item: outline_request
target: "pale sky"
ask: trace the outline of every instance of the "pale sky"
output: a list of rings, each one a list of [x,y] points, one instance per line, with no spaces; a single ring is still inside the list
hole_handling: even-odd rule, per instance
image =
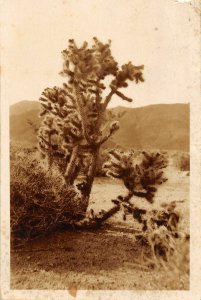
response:
[[[2,86],[6,100],[11,104],[23,100],[37,100],[44,88],[62,84],[66,80],[58,74],[62,69],[61,51],[66,48],[68,39],[73,38],[80,44],[85,40],[90,41],[95,36],[105,43],[110,38],[112,42],[112,52],[117,61],[121,64],[131,61],[136,65],[145,64],[144,77],[146,82],[138,85],[132,84],[123,92],[136,101],[126,106],[135,107],[158,103],[169,103],[190,102],[192,93],[197,82],[192,68],[196,68],[196,57],[198,49],[198,40],[196,36],[199,29],[198,17],[189,3],[179,3],[175,0],[4,0],[2,6],[2,55],[1,59],[3,79]],[[126,104],[117,97],[112,101],[112,106]]]

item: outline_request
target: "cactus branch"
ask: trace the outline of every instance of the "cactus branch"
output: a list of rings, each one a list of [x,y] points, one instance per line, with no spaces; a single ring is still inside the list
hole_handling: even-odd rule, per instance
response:
[[[116,91],[115,94],[119,96],[121,99],[126,101],[131,102],[134,100],[131,98],[126,97],[124,94],[118,91]]]
[[[111,100],[113,95],[115,94],[116,90],[112,89],[105,99],[104,106],[103,104],[103,109],[104,111],[107,107],[110,101]]]

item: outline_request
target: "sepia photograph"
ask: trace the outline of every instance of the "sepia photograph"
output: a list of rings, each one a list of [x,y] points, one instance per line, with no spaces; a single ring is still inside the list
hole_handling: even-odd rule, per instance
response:
[[[201,295],[195,287],[200,285],[192,280],[201,278],[199,251],[200,247],[199,213],[201,168],[200,115],[200,29],[201,1],[153,0],[74,0],[10,0],[1,2],[3,11],[2,19],[1,140],[2,155],[1,172],[1,208],[2,213],[1,248],[1,279],[2,299],[138,299],[163,299],[151,293],[176,291],[186,299],[200,299]],[[199,293],[191,298],[190,292]]]

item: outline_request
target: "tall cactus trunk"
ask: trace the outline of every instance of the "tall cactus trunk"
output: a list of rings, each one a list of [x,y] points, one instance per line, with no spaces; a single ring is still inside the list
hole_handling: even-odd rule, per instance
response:
[[[68,163],[64,176],[66,183],[68,186],[73,184],[75,179],[76,179],[77,173],[78,157],[79,148],[77,144],[73,149],[72,152],[69,163]]]
[[[89,167],[87,176],[86,181],[86,186],[84,190],[82,191],[83,199],[83,206],[86,207],[86,211],[87,210],[89,203],[90,196],[92,188],[92,187],[96,173],[97,162],[99,153],[99,148],[101,147],[98,147],[92,151],[92,157],[91,162]]]
[[[84,189],[82,189],[82,207],[81,209],[83,213],[86,213],[89,203],[90,196],[94,179],[94,178],[96,174],[96,169],[99,152],[99,147],[97,147],[91,151],[91,160],[87,175]],[[79,163],[79,157],[78,159],[79,150],[79,146],[75,146],[73,149],[70,160],[67,166],[64,176],[66,183],[68,186],[73,185],[75,180],[77,177],[77,167]]]

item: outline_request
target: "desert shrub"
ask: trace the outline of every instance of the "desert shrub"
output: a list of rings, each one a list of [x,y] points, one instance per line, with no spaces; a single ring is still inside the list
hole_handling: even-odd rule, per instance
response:
[[[180,152],[176,153],[175,158],[174,156],[175,166],[181,171],[190,171],[190,154],[186,152],[181,152],[179,153]]]
[[[189,242],[187,238],[183,239],[178,239],[176,243],[174,255],[170,258],[169,263],[169,269],[173,271],[175,273],[182,273],[188,275],[189,273],[189,261],[190,263],[189,256]]]
[[[82,206],[79,196],[75,190],[66,186],[63,178],[57,170],[53,170],[49,173],[41,162],[39,154],[35,149],[16,147],[11,147],[11,158],[10,181],[10,197],[11,219],[11,232],[12,238],[28,238],[37,236],[51,231],[62,224],[70,222],[82,215]]]

